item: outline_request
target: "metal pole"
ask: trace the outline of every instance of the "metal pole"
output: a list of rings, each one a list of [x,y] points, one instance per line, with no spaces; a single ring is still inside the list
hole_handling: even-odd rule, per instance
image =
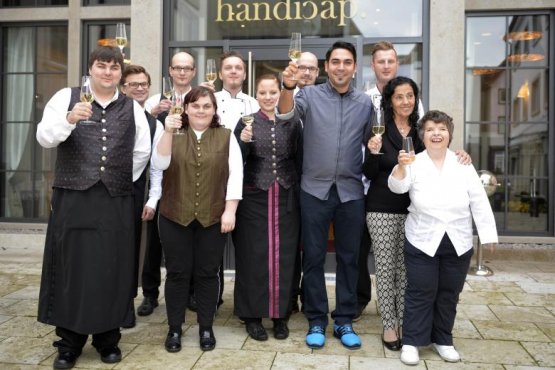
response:
[[[469,272],[467,272],[471,275],[480,276],[491,276],[494,274],[492,270],[486,266],[482,264],[482,260],[483,252],[479,237],[478,236],[477,242],[478,242],[477,246],[476,261],[476,266],[470,267]]]

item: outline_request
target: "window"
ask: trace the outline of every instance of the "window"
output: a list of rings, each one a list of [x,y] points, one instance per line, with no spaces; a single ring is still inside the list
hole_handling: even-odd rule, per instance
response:
[[[129,20],[110,20],[108,21],[93,21],[85,22],[83,28],[83,36],[84,38],[82,54],[82,74],[86,74],[88,70],[88,57],[93,50],[100,46],[105,45],[116,46],[115,36],[116,34],[116,27],[117,23],[126,23],[126,32],[128,41],[127,45],[123,50],[124,56],[127,62],[131,60],[131,33]]]
[[[43,149],[35,140],[36,126],[42,115],[46,103],[55,92],[67,85],[67,25],[50,25],[48,26],[17,26],[0,28],[0,35],[3,45],[1,78],[0,82],[2,94],[1,107],[0,162],[4,164],[0,169],[0,218],[11,219],[40,219],[44,220],[48,217],[55,156],[55,150]]]
[[[33,7],[54,6],[68,6],[68,0],[2,0],[0,7]]]
[[[554,227],[547,221],[553,218],[553,208],[547,205],[553,202],[552,180],[554,172],[546,159],[553,156],[553,146],[550,139],[553,122],[548,113],[554,107],[549,105],[550,77],[553,73],[549,57],[549,47],[553,33],[548,14],[513,15],[508,14],[503,16],[469,15],[466,20],[465,144],[477,169],[493,171],[501,185],[497,191],[490,199],[496,216],[498,231],[502,233],[525,232],[538,235],[548,235]]]

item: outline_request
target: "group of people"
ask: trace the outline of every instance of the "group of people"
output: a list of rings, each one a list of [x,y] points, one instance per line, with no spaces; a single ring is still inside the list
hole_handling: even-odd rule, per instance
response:
[[[418,347],[432,344],[443,360],[459,361],[452,339],[456,307],[472,254],[472,217],[484,244],[498,241],[491,207],[468,156],[463,150],[456,154],[448,149],[453,133],[453,120],[442,111],[424,113],[415,81],[397,75],[398,58],[392,44],[380,41],[372,50],[372,66],[377,78],[376,88],[362,93],[351,82],[357,68],[356,47],[338,40],[326,53],[324,66],[328,80],[315,86],[319,70],[317,56],[307,52],[284,69],[281,80],[274,74],[263,74],[255,80],[255,99],[241,91],[247,68],[240,54],[230,51],[220,57],[219,75],[224,88],[216,93],[213,83],[190,86],[196,72],[195,58],[182,51],[173,56],[168,70],[176,93],[184,99],[184,112],[172,111],[172,103],[161,94],[149,98],[151,77],[142,66],[124,64],[118,48],[100,47],[90,55],[88,64],[94,103],[80,102],[78,87],[59,90],[47,104],[36,134],[40,145],[58,150],[41,285],[38,321],[56,326],[58,355],[53,368],[73,368],[90,333],[103,363],[121,362],[120,327],[135,326],[134,300],[138,285],[141,221],[148,221],[147,246],[141,278],[144,298],[136,313],[140,316],[150,315],[158,305],[162,251],[166,268],[165,297],[169,331],[164,344],[168,353],[181,351],[182,326],[187,308],[197,311],[200,349],[208,352],[217,346],[212,321],[223,300],[223,256],[226,244],[234,243],[236,267],[234,310],[251,338],[262,341],[269,337],[261,318],[272,318],[275,339],[288,338],[288,317],[298,309],[298,295],[309,326],[305,342],[311,349],[325,346],[329,311],[324,272],[329,226],[333,223],[336,258],[336,301],[332,334],[348,349],[359,349],[362,343],[353,326],[370,300],[371,285],[367,267],[368,251],[372,245],[376,260],[377,301],[383,324],[382,341],[388,350],[401,350],[401,361],[412,366],[419,362]],[[383,136],[371,133],[374,110],[383,110],[386,126]],[[416,157],[402,150],[404,137],[413,137]]]

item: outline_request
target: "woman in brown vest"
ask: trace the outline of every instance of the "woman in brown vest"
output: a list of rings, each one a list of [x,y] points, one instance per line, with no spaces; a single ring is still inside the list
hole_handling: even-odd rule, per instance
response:
[[[181,351],[181,335],[188,298],[190,281],[194,276],[195,293],[198,304],[197,319],[199,326],[200,348],[205,351],[214,349],[216,342],[212,328],[218,301],[219,283],[218,274],[226,240],[226,234],[235,228],[235,213],[242,194],[242,159],[240,149],[235,138],[229,130],[220,126],[215,96],[205,87],[195,87],[186,95],[184,115],[172,114],[166,118],[164,133],[155,139],[152,160],[153,167],[164,170],[162,197],[160,203],[159,232],[164,252],[167,272],[165,292],[169,329],[165,344],[168,353]],[[175,131],[183,125],[184,135],[174,135]]]
[[[236,278],[234,294],[234,313],[246,323],[246,330],[253,339],[261,341],[267,340],[268,336],[261,320],[264,317],[273,319],[273,334],[276,339],[286,339],[289,334],[287,319],[290,308],[295,262],[299,240],[300,221],[299,217],[298,188],[302,146],[302,128],[300,122],[295,120],[276,122],[274,110],[280,95],[280,83],[275,75],[267,74],[259,77],[256,82],[256,97],[261,109],[254,114],[252,126],[245,126],[245,118],[239,121],[234,132],[239,141],[245,162],[243,191],[244,197],[237,211],[237,227],[234,234],[236,265]]]

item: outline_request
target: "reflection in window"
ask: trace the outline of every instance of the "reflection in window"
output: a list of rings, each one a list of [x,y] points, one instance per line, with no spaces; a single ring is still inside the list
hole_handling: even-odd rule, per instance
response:
[[[131,50],[132,48],[130,24],[128,20],[125,21],[112,20],[108,21],[94,21],[86,22],[84,26],[84,45],[82,62],[83,60],[83,72],[88,71],[88,58],[91,52],[99,46],[103,46],[107,45],[116,47],[115,37],[116,33],[116,25],[121,22],[126,24],[126,33],[128,42],[126,47],[123,50],[126,61],[126,63],[131,60]]]
[[[68,0],[2,0],[0,3],[0,7],[29,7],[54,6],[68,6]]]
[[[131,0],[84,0],[83,2],[83,6],[90,6],[109,5],[129,5],[131,4]]]

